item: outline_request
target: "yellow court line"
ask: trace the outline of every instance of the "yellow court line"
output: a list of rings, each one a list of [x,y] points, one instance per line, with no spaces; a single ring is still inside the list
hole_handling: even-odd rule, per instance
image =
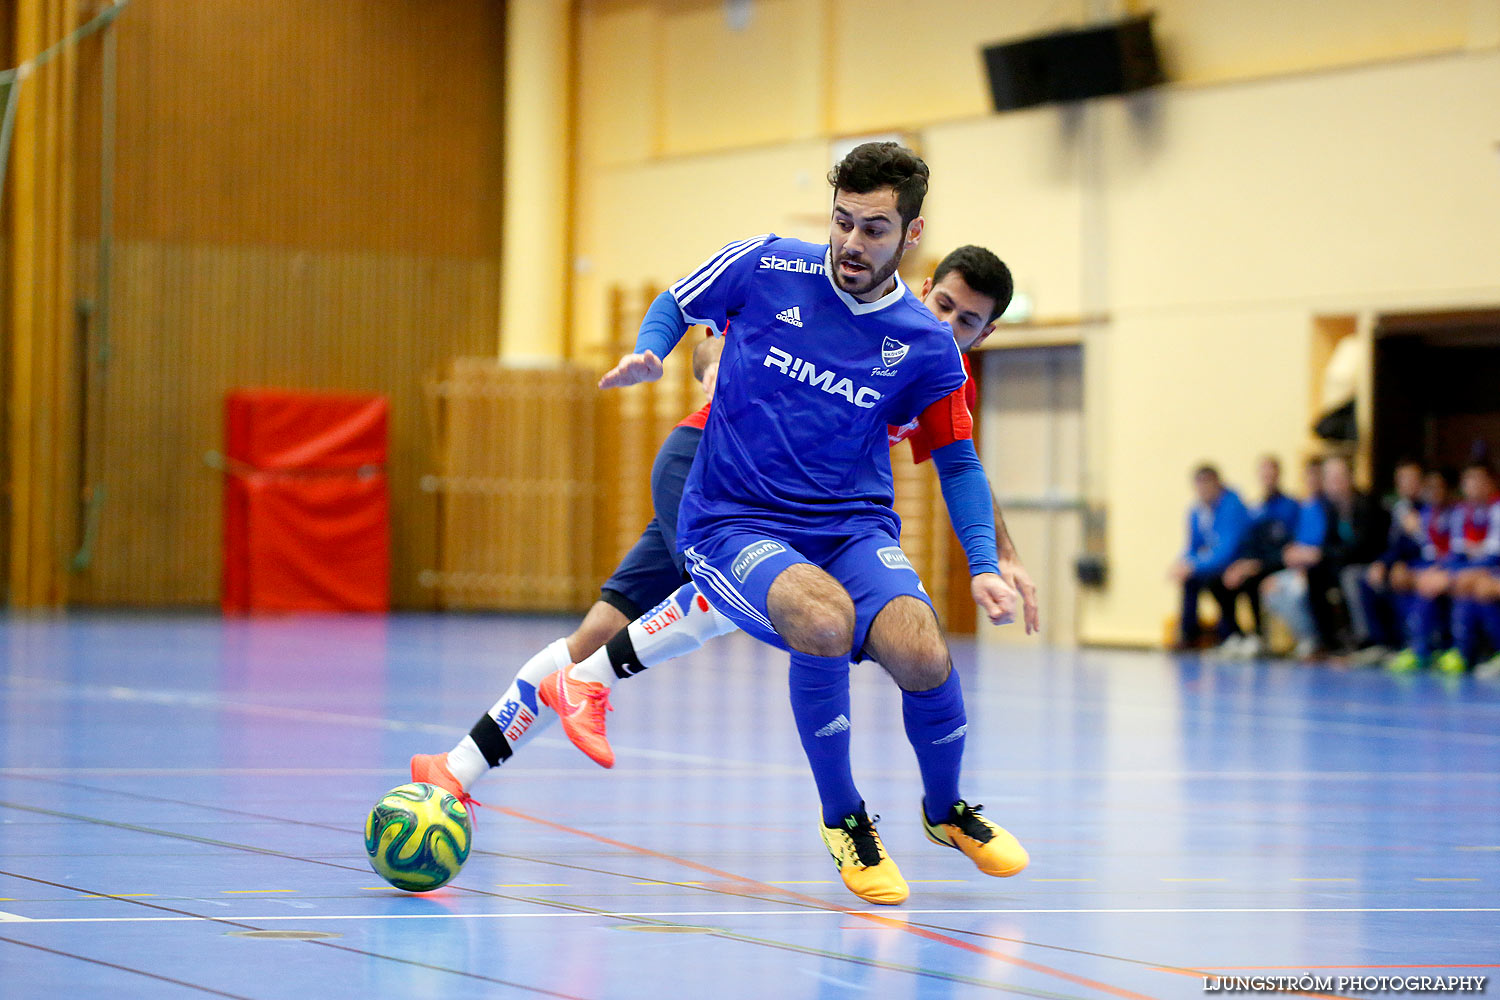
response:
[[[292,889],[261,889],[259,890],[222,890],[221,893],[226,894],[252,894],[275,893],[293,893],[297,891]]]
[[[1414,880],[1425,882],[1478,882],[1480,879],[1476,877],[1418,877]]]

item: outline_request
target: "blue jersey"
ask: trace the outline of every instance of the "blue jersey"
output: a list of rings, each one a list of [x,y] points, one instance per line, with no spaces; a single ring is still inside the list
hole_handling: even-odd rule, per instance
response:
[[[832,527],[852,517],[873,517],[898,536],[886,427],[904,425],[963,385],[966,378],[951,329],[937,319],[901,281],[878,301],[863,303],[836,287],[830,275],[827,246],[767,235],[731,244],[670,290],[686,320],[720,331],[733,322],[720,362],[715,396],[699,454],[685,488],[680,515],[680,548],[696,543],[720,518],[743,517],[806,528]]]

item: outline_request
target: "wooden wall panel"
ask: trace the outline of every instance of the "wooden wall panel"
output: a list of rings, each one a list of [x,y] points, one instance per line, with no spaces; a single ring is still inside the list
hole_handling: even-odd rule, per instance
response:
[[[467,256],[498,254],[503,102],[503,4],[489,0],[264,0],[249,4],[217,0],[136,0],[118,23],[120,135],[117,226],[120,238],[196,243],[248,243],[340,251],[357,250]]]
[[[222,447],[222,397],[242,384],[380,392],[391,398],[392,592],[396,606],[431,606],[434,594],[417,580],[437,554],[437,502],[419,483],[436,466],[435,429],[424,389],[453,357],[492,354],[497,348],[502,161],[504,5],[491,0],[277,0],[135,0],[117,22],[117,130],[109,361],[94,373],[87,479],[107,491],[92,563],[72,580],[73,599],[90,604],[213,604],[218,596],[220,482],[202,455]],[[99,84],[97,39],[80,48],[78,294],[91,299],[97,283]]]
[[[428,606],[433,596],[416,581],[436,552],[434,499],[419,489],[421,476],[432,470],[436,436],[422,388],[456,352],[475,353],[493,345],[499,272],[495,261],[364,254],[317,254],[253,247],[193,247],[133,242],[116,244],[112,343],[99,420],[99,480],[107,490],[93,566],[75,578],[74,599],[93,604],[206,604],[218,599],[221,478],[204,461],[205,452],[222,448],[224,392],[243,385],[382,392],[391,398],[392,592],[397,606]],[[80,262],[92,267],[93,248],[79,251]]]
[[[546,610],[582,609],[598,594],[592,566],[592,525],[598,492],[593,467],[597,373],[574,367],[543,370],[507,369],[490,359],[458,359],[432,391],[438,415],[439,471],[427,481],[439,507],[439,554],[436,568],[423,574],[422,583],[434,591],[440,608]]]

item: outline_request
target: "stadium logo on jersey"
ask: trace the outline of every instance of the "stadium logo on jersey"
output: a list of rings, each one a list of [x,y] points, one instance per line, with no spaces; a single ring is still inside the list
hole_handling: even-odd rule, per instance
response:
[[[785,547],[776,541],[765,539],[746,546],[740,551],[731,564],[731,571],[736,580],[743,582],[754,567],[769,557],[786,551]]]
[[[815,736],[819,738],[833,736],[850,730],[851,725],[846,715],[841,713],[839,716],[815,732]]]
[[[825,273],[825,265],[820,262],[815,262],[797,258],[785,258],[775,255],[765,255],[760,257],[759,269],[775,270],[814,275],[821,275]]]
[[[881,350],[883,365],[887,368],[893,367],[906,357],[909,351],[909,345],[901,343],[890,337],[884,337]]]
[[[908,558],[899,546],[889,546],[877,550],[876,555],[887,568],[895,570],[906,569],[915,571]]]
[[[836,372],[830,369],[820,371],[813,364],[772,346],[764,361],[764,366],[774,368],[796,381],[803,382],[830,394],[843,396],[848,402],[862,408],[873,408],[881,398],[881,393],[872,388],[863,386],[857,387],[846,377],[835,380]]]
[[[800,306],[793,306],[778,313],[775,318],[779,320],[800,328],[804,325],[800,313]]]

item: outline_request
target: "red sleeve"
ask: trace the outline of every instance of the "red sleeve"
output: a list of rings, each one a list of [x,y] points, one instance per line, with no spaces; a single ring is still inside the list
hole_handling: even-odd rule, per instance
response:
[[[964,358],[965,370],[969,377],[963,386],[946,397],[932,404],[919,415],[917,431],[910,436],[914,462],[919,464],[930,458],[931,452],[959,440],[971,440],[973,436],[972,406],[977,402],[977,387],[968,366],[968,359]]]
[[[702,408],[689,415],[679,422],[675,427],[683,427],[696,428],[701,430],[705,428],[707,418],[711,408],[711,404],[705,404]]]

